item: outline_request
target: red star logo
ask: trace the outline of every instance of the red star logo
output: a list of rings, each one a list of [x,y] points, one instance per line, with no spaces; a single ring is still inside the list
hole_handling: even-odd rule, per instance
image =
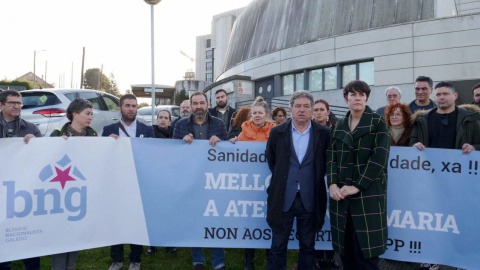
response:
[[[63,190],[67,181],[77,181],[69,175],[69,172],[71,168],[71,166],[64,171],[61,170],[56,167],[55,167],[57,175],[55,178],[50,181],[51,182],[60,182]]]

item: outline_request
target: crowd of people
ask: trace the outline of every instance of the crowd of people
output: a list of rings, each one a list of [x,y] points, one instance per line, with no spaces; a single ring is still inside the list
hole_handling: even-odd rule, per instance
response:
[[[209,109],[208,97],[202,92],[194,92],[188,100],[181,103],[180,117],[173,122],[169,110],[158,111],[156,125],[149,126],[137,121],[137,98],[129,93],[120,98],[121,121],[104,127],[101,136],[114,138],[127,137],[178,139],[190,144],[195,140],[208,140],[212,148],[220,141],[255,141],[266,142],[266,156],[272,176],[267,192],[267,222],[272,230],[271,248],[266,250],[268,260],[266,269],[273,270],[287,269],[287,246],[295,218],[297,222],[296,232],[299,242],[298,270],[308,270],[339,266],[334,254],[339,253],[344,269],[378,269],[379,257],[386,251],[388,235],[386,202],[387,198],[387,166],[390,146],[413,146],[421,151],[427,148],[461,149],[465,155],[480,148],[480,83],[472,87],[473,103],[456,107],[457,93],[453,84],[441,81],[433,87],[433,80],[421,75],[415,82],[415,100],[407,104],[401,103],[402,91],[397,87],[388,87],[385,92],[388,104],[373,111],[368,105],[371,88],[363,81],[352,81],[343,88],[343,96],[349,110],[344,118],[338,119],[330,110],[329,103],[324,99],[315,100],[309,91],[299,90],[294,92],[289,101],[289,117],[285,108],[279,107],[270,110],[267,102],[261,97],[257,97],[250,106],[237,109],[228,106],[227,92],[222,89],[215,91],[216,106]],[[22,97],[20,91],[8,90],[0,93],[0,138],[22,137],[26,143],[41,134],[34,124],[21,119]],[[60,136],[66,140],[72,136],[97,136],[97,132],[90,127],[93,116],[93,104],[87,100],[79,98],[72,100],[67,110],[68,123],[53,132],[49,136]],[[329,205],[333,250],[315,250],[315,235],[324,225],[327,208],[327,188],[330,194]],[[52,270],[74,269],[78,255],[78,251],[51,255]],[[123,268],[124,245],[114,245],[110,253],[112,263],[109,270],[117,270]],[[129,270],[140,269],[143,246],[130,244]],[[210,248],[212,269],[225,269],[225,250],[221,248]],[[192,248],[193,270],[204,269],[206,260],[202,248]],[[245,270],[254,269],[255,249],[245,249]],[[40,258],[23,259],[26,269],[40,269]],[[438,264],[420,264],[421,269],[438,270]],[[2,262],[0,269],[10,269],[11,262]],[[155,247],[147,247],[147,254],[155,254]],[[175,247],[167,247],[168,252],[176,252]]]

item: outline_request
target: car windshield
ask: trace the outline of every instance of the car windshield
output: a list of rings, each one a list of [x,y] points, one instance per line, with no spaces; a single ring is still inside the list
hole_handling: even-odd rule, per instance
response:
[[[23,109],[33,108],[45,106],[50,106],[54,105],[59,104],[61,103],[60,99],[54,94],[49,92],[22,92],[22,99],[23,105],[24,103]]]

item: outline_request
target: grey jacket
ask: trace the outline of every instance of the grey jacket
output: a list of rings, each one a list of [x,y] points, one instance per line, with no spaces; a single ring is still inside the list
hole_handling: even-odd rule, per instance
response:
[[[15,137],[23,137],[28,134],[32,134],[36,137],[40,137],[42,136],[37,126],[34,124],[20,118],[19,121],[19,128],[17,133],[16,131]],[[4,129],[6,125],[5,120],[0,116],[1,123],[0,124],[0,138],[4,138],[6,133],[6,131],[4,131]]]

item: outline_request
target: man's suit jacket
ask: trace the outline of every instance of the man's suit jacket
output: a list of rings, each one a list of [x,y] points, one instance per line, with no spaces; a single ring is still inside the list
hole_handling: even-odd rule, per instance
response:
[[[291,129],[292,121],[290,120],[273,128],[270,132],[270,136],[267,142],[266,151],[266,156],[269,167],[272,173],[271,183],[267,189],[267,222],[273,230],[281,228],[286,186],[290,167],[290,156],[294,150],[291,146]],[[327,195],[324,177],[326,173],[326,154],[330,141],[330,129],[312,120],[313,150],[315,158],[315,179],[313,179],[316,198],[315,199],[315,208],[317,216],[316,223],[316,232],[320,231],[323,226],[327,203]]]
[[[135,137],[154,138],[154,132],[152,126],[148,126],[142,123],[137,121],[137,125]],[[108,136],[112,134],[114,134],[119,135],[119,131],[120,129],[117,123],[113,123],[113,124],[108,125],[103,128],[102,136]],[[132,136],[132,133],[128,135]]]

